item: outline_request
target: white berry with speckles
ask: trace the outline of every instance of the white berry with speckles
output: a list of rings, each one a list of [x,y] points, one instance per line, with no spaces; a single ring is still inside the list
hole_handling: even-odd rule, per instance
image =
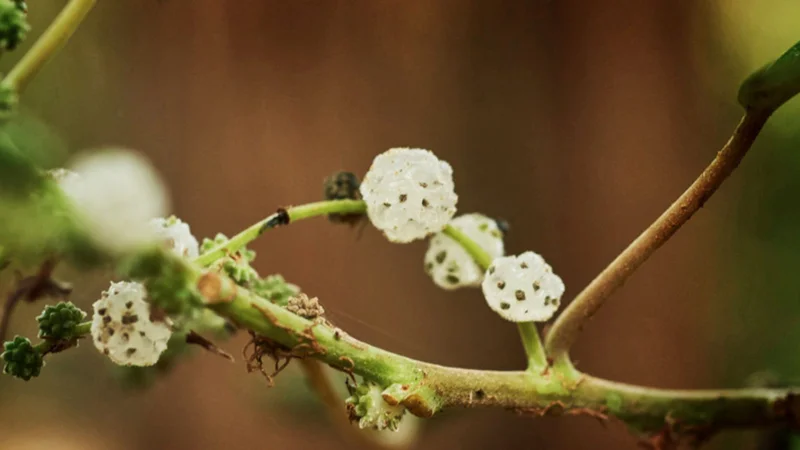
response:
[[[71,168],[78,176],[55,174],[62,190],[72,202],[78,219],[97,243],[112,251],[127,251],[151,242],[153,238],[148,222],[151,218],[165,216],[168,209],[168,199],[164,185],[149,162],[139,154],[128,150],[112,149],[82,155],[77,158]]]
[[[150,306],[146,299],[146,291],[144,286],[135,282],[119,282],[111,284],[110,288],[102,294],[102,298],[93,304],[94,312],[91,328],[92,339],[96,348],[111,359],[116,364],[126,366],[153,366],[167,347],[167,343],[172,333],[170,327],[162,322],[153,322],[150,317]]]
[[[463,287],[479,286],[484,278],[484,272],[465,249],[457,242],[443,233],[438,233],[430,240],[429,247],[425,255],[425,270],[437,285],[448,290]],[[498,227],[496,221],[481,214],[474,213],[459,216],[451,221],[450,225],[458,229],[477,244],[493,258],[503,256],[504,252],[503,234]]]
[[[167,247],[179,256],[187,258],[196,258],[199,254],[199,244],[196,238],[191,232],[190,226],[173,215],[168,218],[158,218],[150,220],[150,226],[156,238],[164,242]]]
[[[491,309],[507,320],[514,322],[541,322],[549,320],[558,309],[565,287],[561,279],[553,273],[552,269],[541,256],[533,252],[529,251],[520,255],[503,257],[495,259],[486,273],[482,288],[486,300]]]
[[[375,158],[360,187],[360,191],[367,206],[367,214],[372,224],[383,232],[391,242],[405,243],[424,238],[431,234],[441,231],[455,214],[458,197],[454,191],[453,172],[451,166],[446,162],[438,159],[432,152],[423,149],[393,148],[379,155]]]

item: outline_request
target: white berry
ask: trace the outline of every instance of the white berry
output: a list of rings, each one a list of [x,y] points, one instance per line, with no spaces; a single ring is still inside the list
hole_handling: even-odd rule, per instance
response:
[[[454,191],[453,172],[451,166],[446,162],[438,159],[432,152],[423,149],[393,148],[379,155],[375,158],[360,187],[362,197],[366,203],[368,216],[372,224],[383,232],[391,242],[405,243],[424,238],[429,235],[441,231],[455,214],[458,197]]]
[[[191,232],[190,226],[173,215],[168,218],[161,218],[151,219],[150,223],[150,227],[156,238],[164,242],[167,248],[173,251],[176,255],[187,258],[196,258],[199,254],[199,244],[196,238]]]
[[[153,322],[150,317],[150,305],[145,299],[147,294],[144,286],[135,282],[119,282],[111,284],[110,288],[102,294],[102,298],[93,304],[94,312],[91,328],[92,339],[96,348],[107,356],[116,364],[126,366],[153,366],[167,347],[167,343],[172,333],[170,327],[163,322]]]
[[[139,154],[124,150],[114,149],[78,156],[71,168],[78,176],[65,176],[60,179],[59,184],[62,190],[72,202],[78,219],[96,242],[110,250],[123,251],[151,242],[153,238],[148,222],[151,218],[165,216],[168,209],[168,200],[165,187],[147,160]]]
[[[457,242],[443,233],[438,233],[430,240],[429,247],[424,257],[426,271],[437,285],[445,289],[453,289],[480,285],[484,277],[484,272],[465,249]],[[494,259],[504,254],[503,234],[498,227],[496,221],[481,214],[474,213],[459,216],[451,221],[450,225],[458,229],[477,244]]]
[[[553,273],[551,268],[539,254],[529,251],[520,255],[503,257],[495,259],[487,271],[482,287],[485,298],[491,309],[507,320],[514,322],[541,322],[549,320],[558,308],[565,288],[561,279]]]

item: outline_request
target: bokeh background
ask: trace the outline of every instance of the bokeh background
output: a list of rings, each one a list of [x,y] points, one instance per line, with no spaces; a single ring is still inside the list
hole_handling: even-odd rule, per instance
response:
[[[574,295],[688,185],[722,145],[741,115],[734,96],[743,77],[800,39],[800,4],[794,0],[625,0],[435,1],[101,0],[84,26],[30,87],[23,99],[24,116],[38,127],[43,144],[71,151],[117,144],[145,152],[169,181],[176,214],[189,222],[198,236],[235,232],[282,206],[320,199],[323,177],[341,168],[363,174],[376,154],[395,145],[430,148],[454,167],[461,212],[478,211],[507,219],[512,224],[506,247],[515,253],[531,249],[543,254],[567,283],[567,297]],[[800,103],[796,98],[775,115],[741,168],[712,201],[623,287],[588,326],[574,352],[581,370],[620,381],[672,388],[737,387],[751,382],[754,373],[766,371],[787,382],[800,381],[800,283],[796,274],[800,263]],[[41,377],[28,383],[0,377],[0,449],[133,449],[354,448],[329,422],[297,369],[284,373],[271,390],[257,374],[247,374],[244,365],[197,353],[143,391],[124,387],[105,360],[87,346],[51,358]],[[423,244],[391,245],[370,227],[362,233],[318,220],[271,232],[255,243],[259,272],[281,274],[323,300],[332,320],[359,339],[427,361],[486,369],[519,369],[525,364],[516,330],[487,309],[478,291],[442,292],[422,273]],[[547,449],[635,449],[637,443],[620,424],[575,417],[534,419],[494,410],[451,411],[423,424],[412,449],[542,448]],[[64,272],[77,285],[73,300],[87,309],[107,283],[107,275]],[[34,38],[50,22],[63,1],[29,1]],[[40,304],[19,307],[12,323],[14,333],[33,335]],[[715,448],[755,448],[752,432],[715,438]],[[247,340],[241,335],[223,346],[236,355]],[[6,70],[19,56],[19,51],[0,60]],[[9,288],[10,275],[5,273],[0,286]]]

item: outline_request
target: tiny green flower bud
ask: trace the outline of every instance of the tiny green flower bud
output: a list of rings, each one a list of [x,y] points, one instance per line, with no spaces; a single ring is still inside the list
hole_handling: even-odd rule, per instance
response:
[[[4,363],[3,373],[28,381],[32,378],[39,375],[44,364],[43,358],[37,349],[33,346],[28,338],[17,336],[11,341],[4,342],[4,352],[0,356]]]
[[[282,306],[287,306],[290,298],[295,296],[300,293],[299,287],[293,284],[286,282],[281,275],[275,274],[255,281],[251,289],[255,294],[270,301],[275,304]]]
[[[55,305],[50,305],[46,306],[41,314],[36,319],[39,324],[39,337],[44,339],[61,340],[67,340],[75,337],[75,329],[87,314],[70,302],[61,302]]]
[[[360,428],[366,428],[378,430],[384,430],[397,431],[399,427],[400,422],[406,411],[405,407],[401,405],[391,405],[385,401],[382,395],[382,390],[377,384],[365,382],[356,387],[348,385],[350,396],[345,400],[348,413],[351,421],[357,422]]]
[[[228,242],[227,236],[219,232],[213,239],[207,238],[203,239],[200,245],[200,253],[201,255],[210,251],[221,245],[222,245]]]
[[[17,111],[19,99],[18,93],[16,89],[6,83],[0,83],[0,119],[7,119],[14,115]]]
[[[227,276],[231,278],[237,285],[248,286],[259,277],[258,273],[251,267],[246,259],[237,255],[237,257],[227,257],[220,262],[221,266]]]
[[[25,38],[30,28],[27,20],[27,16],[25,12],[27,8],[24,2],[9,0],[0,0],[0,49],[9,51],[15,49]]]
[[[237,284],[249,288],[253,282],[259,278],[258,272],[249,265],[256,258],[256,252],[243,247],[236,252],[225,257],[216,262],[214,267],[221,270]],[[223,234],[218,233],[213,240],[208,238],[204,239],[200,247],[200,255],[206,253],[228,242],[229,239]]]

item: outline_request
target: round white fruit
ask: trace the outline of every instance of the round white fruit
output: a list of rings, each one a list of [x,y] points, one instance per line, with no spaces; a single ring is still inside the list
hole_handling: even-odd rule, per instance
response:
[[[441,232],[431,238],[424,260],[425,264],[425,270],[437,285],[445,289],[453,289],[480,285],[484,277],[484,271],[474,260],[461,244],[445,234]],[[494,220],[481,214],[474,213],[459,216],[451,221],[450,225],[456,228],[469,238],[494,259],[504,254],[503,234]]]
[[[432,152],[423,149],[393,148],[379,155],[375,158],[360,187],[360,192],[367,206],[367,214],[372,224],[383,232],[391,242],[405,243],[424,238],[443,229],[455,214],[458,197],[454,191],[453,172],[451,167],[447,162],[439,160]]]
[[[549,320],[558,309],[565,287],[561,279],[553,273],[552,269],[541,256],[533,252],[529,251],[520,255],[503,257],[495,259],[487,271],[482,286],[483,293],[489,307],[505,319],[514,322],[541,322]]]

